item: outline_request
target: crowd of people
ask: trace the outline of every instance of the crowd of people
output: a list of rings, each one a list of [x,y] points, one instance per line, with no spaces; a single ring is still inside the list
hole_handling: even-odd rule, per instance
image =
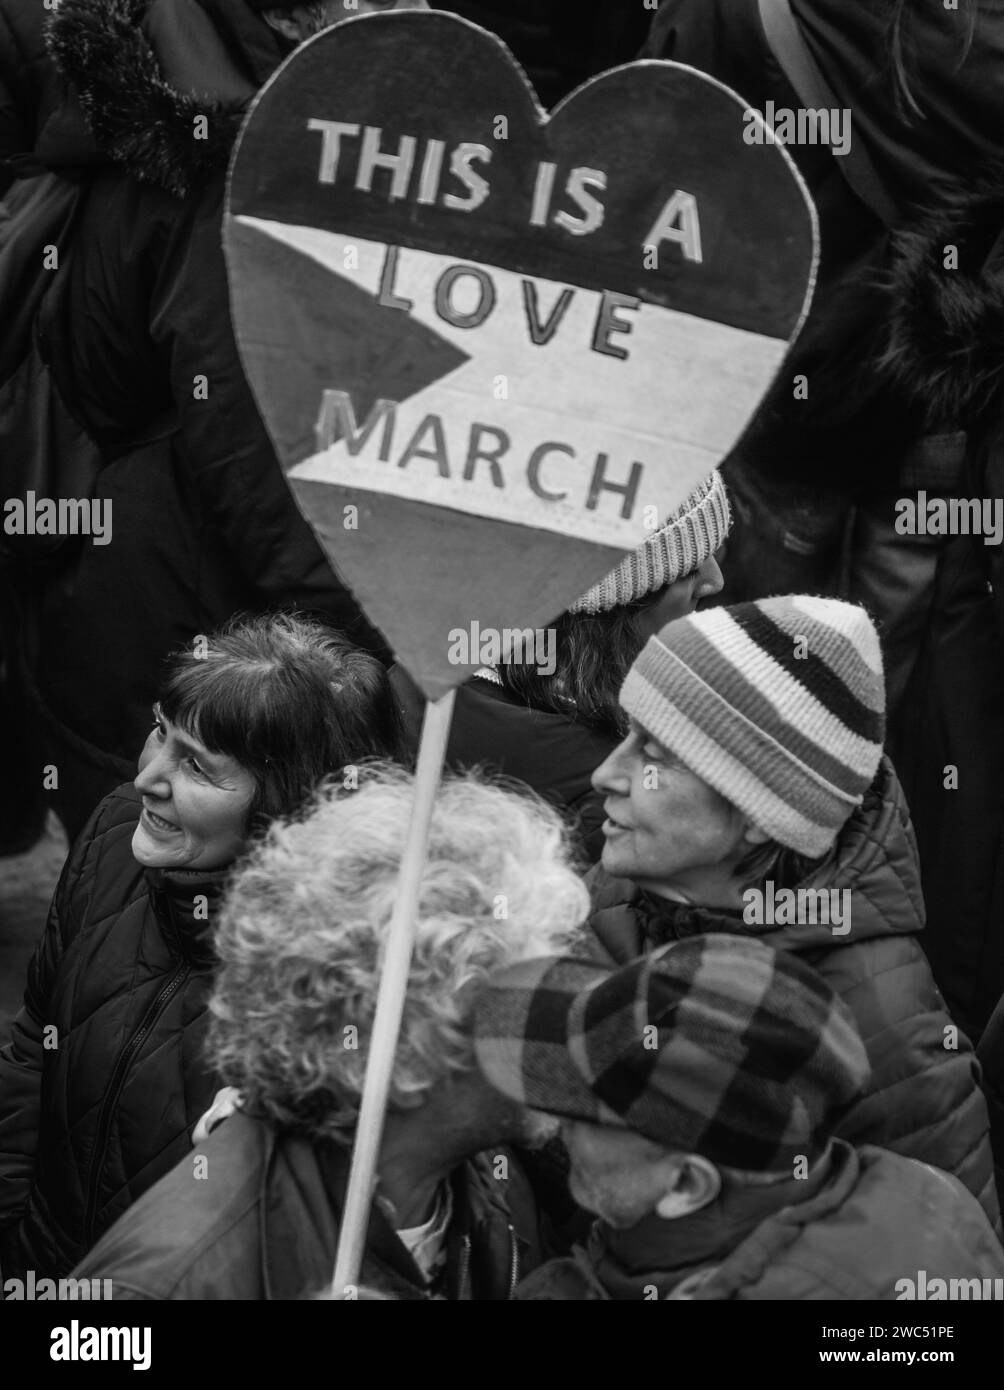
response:
[[[879,199],[826,148],[792,149],[820,210],[822,262],[812,313],[771,393],[738,447],[622,563],[556,618],[553,668],[508,659],[483,667],[459,689],[418,892],[414,945],[358,1288],[331,1287],[376,1003],[411,807],[423,700],[299,517],[239,366],[219,230],[227,159],[247,103],[297,45],[350,13],[427,8],[423,0],[63,0],[51,14],[31,0],[0,0],[0,196],[14,226],[23,184],[56,178],[73,191],[71,252],[39,308],[51,382],[101,464],[88,485],[115,509],[114,545],[63,544],[35,564],[0,550],[0,698],[18,744],[0,812],[0,853],[25,847],[54,808],[72,842],[8,1037],[0,1041],[0,1291],[33,1278],[107,1279],[116,1299],[897,1300],[922,1277],[1004,1291],[1004,930],[996,855],[1004,834],[1004,671],[996,547],[980,535],[903,535],[893,519],[903,495],[989,497],[1001,475],[1003,201],[990,169],[1004,97],[1004,0],[940,9],[905,0],[790,0],[795,23],[868,153]],[[699,66],[757,105],[800,103],[757,0],[663,0],[657,14],[552,4],[448,6],[505,36],[550,104],[592,73],[639,54]],[[200,114],[214,131],[203,145],[189,135]]]

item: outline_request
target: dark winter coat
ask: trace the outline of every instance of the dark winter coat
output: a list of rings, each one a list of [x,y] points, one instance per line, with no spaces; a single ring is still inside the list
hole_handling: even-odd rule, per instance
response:
[[[968,1039],[960,1032],[957,1039],[917,937],[923,927],[923,908],[915,843],[904,798],[888,760],[884,761],[862,807],[848,820],[831,855],[798,887],[851,890],[851,931],[837,936],[827,925],[748,925],[742,913],[682,906],[643,892],[631,883],[594,870],[593,911],[588,924],[598,948],[619,965],[652,948],[699,933],[723,931],[756,936],[774,948],[792,951],[818,972],[851,1009],[868,1052],[872,1073],[869,1090],[847,1112],[835,1133],[855,1145],[874,1144],[954,1173],[979,1200],[993,1223],[998,1221],[986,1104],[980,1089],[980,1070]]]
[[[66,95],[58,70],[46,50],[44,30],[52,11],[40,3],[27,3],[23,0],[0,0],[0,195],[11,178],[29,176],[41,171],[58,157],[66,139],[60,128]],[[87,144],[82,131],[77,129],[79,148],[82,154]]]
[[[488,772],[518,779],[566,814],[589,863],[597,862],[602,852],[602,797],[592,790],[591,775],[615,747],[617,741],[556,712],[538,709],[520,702],[512,694],[488,680],[476,677],[458,689],[446,755],[447,765],[457,770],[480,766]],[[396,667],[391,678],[404,707],[409,742],[416,750],[421,730],[423,702],[417,699],[414,688]]]
[[[721,1251],[723,1225],[715,1225],[702,1242],[686,1235],[687,1226],[702,1223],[703,1213],[677,1221],[644,1223],[646,1238],[639,1242],[641,1226],[629,1231],[612,1231],[596,1223],[586,1252],[542,1266],[524,1282],[517,1294],[518,1301],[643,1301],[654,1289],[667,1300],[891,1301],[917,1294],[919,1280],[952,1279],[1004,1281],[1004,1251],[979,1205],[958,1181],[930,1167],[869,1145],[857,1150],[839,1140],[834,1145],[833,1166],[819,1190],[807,1195],[793,1191],[791,1202],[735,1236],[735,1243]],[[777,1195],[765,1188],[760,1201],[777,1205]],[[687,1241],[688,1259],[680,1261],[680,1240]],[[979,1295],[994,1298],[996,1284],[992,1283]],[[791,1188],[805,1188],[808,1183],[795,1181]]]
[[[820,213],[821,259],[811,312],[766,399],[723,467],[735,516],[723,602],[732,603],[784,592],[827,592],[864,602],[883,626],[900,626],[902,604],[915,577],[904,564],[894,563],[887,584],[865,567],[873,548],[865,524],[855,542],[847,543],[854,508],[909,475],[915,488],[934,481],[922,442],[928,426],[911,393],[883,378],[876,367],[883,351],[888,308],[880,289],[890,265],[890,234],[877,215],[853,192],[844,174],[855,151],[865,150],[902,227],[911,226],[918,208],[939,206],[972,183],[996,152],[997,134],[1004,121],[1004,0],[974,0],[957,8],[882,0],[793,0],[792,8],[807,45],[842,111],[850,111],[852,155],[836,158],[823,146],[788,146]],[[663,0],[645,54],[692,64],[731,86],[754,106],[798,109],[804,106],[766,43],[757,0]],[[899,642],[885,653],[891,707],[904,694]],[[897,9],[912,102],[897,84],[892,49]]]
[[[594,74],[632,60],[642,44],[651,16],[641,5],[610,4],[608,0],[450,0],[434,7],[456,12],[498,35],[509,47],[529,77],[546,109]]]
[[[130,774],[166,653],[238,612],[293,606],[318,613],[370,646],[381,646],[325,560],[293,501],[241,370],[231,326],[220,233],[226,164],[247,103],[284,56],[275,35],[243,0],[65,0],[52,17],[48,43],[62,74],[74,86],[77,105],[64,111],[64,147],[46,152],[53,166],[89,168],[88,193],[73,237],[58,314],[48,328],[48,357],[64,397],[102,449],[105,460],[95,495],[112,506],[112,543],[103,546],[84,539],[67,544],[39,595],[26,583],[36,624],[25,654],[49,726],[61,775],[57,802],[88,780],[102,794]]]
[[[125,786],[106,798],[64,867],[43,937],[29,967],[24,1005],[12,1026],[11,1040],[0,1051],[0,1264],[6,1277],[20,1276],[29,1268],[46,1277],[64,1276],[107,1228],[145,1191],[191,1150],[191,1130],[212,1102],[218,1084],[203,1060],[202,1050],[213,969],[212,921],[226,873],[146,870],[132,857],[131,840],[141,811],[138,794]]]
[[[928,922],[923,941],[936,978],[958,1020],[977,1038],[1004,989],[1004,749],[1004,546],[981,535],[911,536],[897,533],[896,500],[917,497],[919,484],[915,481],[878,502],[868,542],[872,568],[886,573],[889,592],[896,594],[908,563],[918,576],[911,615],[913,659],[906,695],[890,723],[889,747],[908,798],[920,848]],[[1004,234],[1004,165],[998,163],[970,193],[947,209],[930,214],[900,238],[887,289],[885,379],[911,396],[933,431],[968,431],[968,447],[955,471],[925,488],[929,497],[1004,499],[1004,245],[993,243]]]
[[[906,445],[920,433],[922,422],[909,401],[877,383],[875,370],[884,318],[877,282],[887,264],[888,236],[877,216],[852,192],[837,158],[824,145],[789,145],[789,151],[806,180],[821,219],[821,261],[812,310],[775,386],[735,453],[737,461],[775,479],[780,503],[790,503],[789,486],[870,491],[879,477],[894,477]],[[1004,0],[979,4],[971,43],[960,11],[937,5],[907,5],[905,45],[914,68],[910,87],[924,115],[916,115],[897,95],[889,49],[894,0],[793,0],[792,8],[810,50],[842,109],[851,111],[851,140],[866,149],[886,194],[908,226],[915,211],[947,199],[998,153],[997,133],[1004,118],[1004,92],[999,77],[1004,58]],[[697,66],[732,87],[754,106],[798,109],[803,105],[765,41],[757,0],[662,0],[644,54]],[[791,382],[797,374],[808,377],[808,398],[796,400]]]
[[[207,1181],[194,1180],[191,1164],[183,1162],[131,1208],[79,1266],[76,1277],[110,1279],[118,1300],[294,1300],[314,1297],[330,1286],[349,1166],[349,1153],[331,1142],[316,1143],[275,1130],[238,1112],[219,1125],[198,1152],[206,1161]],[[455,1212],[447,1236],[447,1273],[441,1294],[451,1299],[507,1300],[522,1275],[540,1262],[533,1197],[511,1154],[506,1179],[495,1178],[494,1156],[484,1153],[463,1164],[451,1177]],[[398,1300],[429,1297],[423,1277],[377,1202],[373,1208],[359,1284]]]

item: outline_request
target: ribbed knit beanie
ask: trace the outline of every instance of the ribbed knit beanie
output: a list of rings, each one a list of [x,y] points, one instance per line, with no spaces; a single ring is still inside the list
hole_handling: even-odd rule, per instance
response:
[[[809,596],[786,596],[697,612],[673,621],[649,640],[623,681],[620,704],[650,735],[778,842],[813,858],[824,855],[872,782],[882,754],[885,698],[881,651],[875,627],[863,608],[836,600]]]
[[[724,482],[716,469],[687,499],[662,527],[650,536],[599,583],[590,588],[567,611],[595,614],[638,600],[693,572],[721,547],[728,535],[731,525],[731,513]]]

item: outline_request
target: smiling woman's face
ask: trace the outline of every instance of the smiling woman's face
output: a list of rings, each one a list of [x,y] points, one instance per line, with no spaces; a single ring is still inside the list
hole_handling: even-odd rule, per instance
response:
[[[709,875],[720,870],[727,876],[735,862],[752,847],[748,835],[759,836],[729,802],[660,744],[633,719],[629,733],[592,775],[593,786],[605,799],[603,867],[610,875],[628,878],[665,897],[682,893],[689,901],[708,902],[701,892],[708,887]]]
[[[134,784],[142,796],[143,812],[133,837],[132,852],[140,864],[153,868],[216,869],[231,864],[246,846],[246,818],[254,792],[254,782],[249,772],[228,755],[210,752],[197,739],[166,719],[156,708],[154,724],[139,759],[139,771]]]

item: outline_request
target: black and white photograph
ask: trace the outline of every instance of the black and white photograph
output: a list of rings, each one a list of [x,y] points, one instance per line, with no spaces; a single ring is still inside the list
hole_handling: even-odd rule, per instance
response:
[[[0,1006],[0,1303],[0,1378],[216,1375],[387,1374],[405,1339],[314,1304],[433,1301],[768,1303],[772,1308],[666,1315],[693,1371],[808,1372],[829,1363],[983,1368],[995,1355],[1004,1272],[1004,0],[301,0],[0,0]],[[562,1350],[531,1351],[520,1314],[449,1325],[454,1370],[508,1325],[512,1352],[571,1370]],[[589,1324],[574,1316],[561,1345],[591,1359]]]

